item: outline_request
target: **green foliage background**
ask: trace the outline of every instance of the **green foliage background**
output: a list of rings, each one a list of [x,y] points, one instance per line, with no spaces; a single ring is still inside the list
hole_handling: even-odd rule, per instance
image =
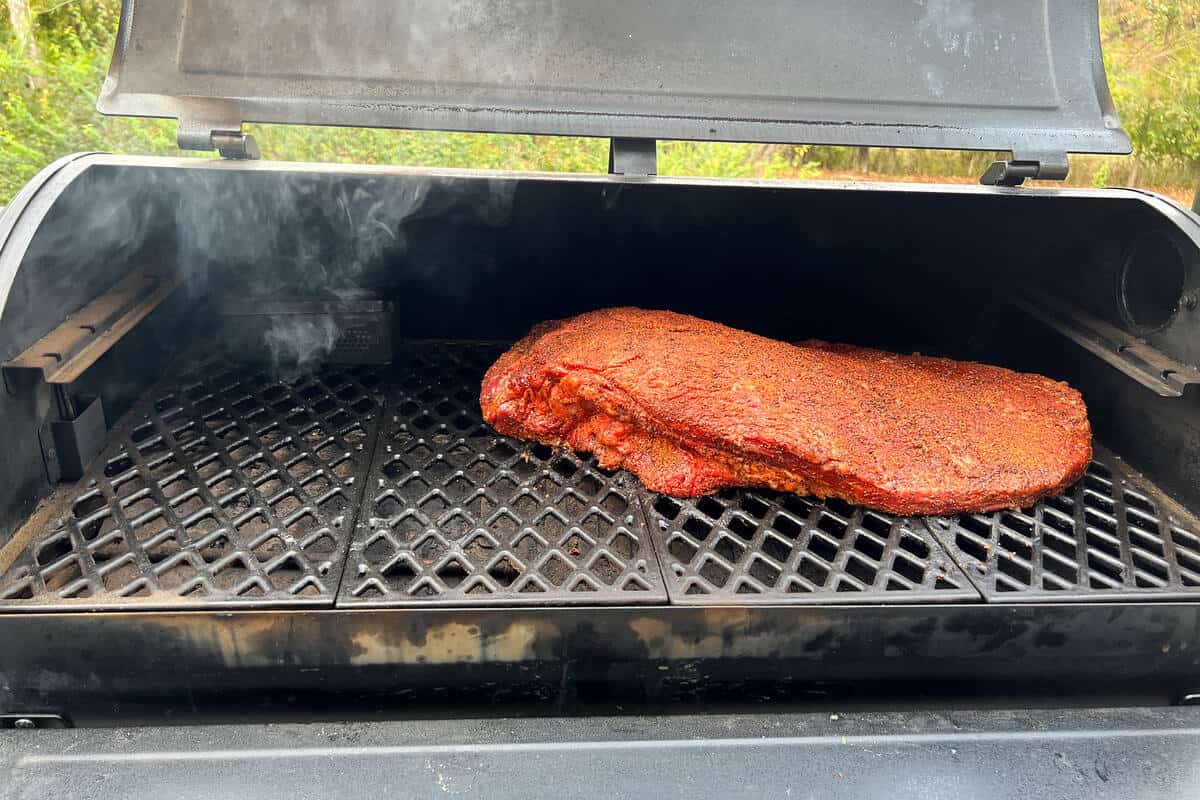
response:
[[[83,150],[176,155],[174,122],[104,118],[94,110],[95,97],[105,76],[119,14],[120,0],[32,0],[39,56],[36,64],[21,54],[5,15],[0,16],[0,203],[6,202],[37,170],[63,154]],[[1102,186],[1128,184],[1178,188],[1194,186],[1200,166],[1200,0],[1100,0],[1106,63],[1116,105],[1135,144],[1135,159],[1075,158],[1070,182]],[[588,172],[603,172],[607,166],[607,142],[595,139],[263,126],[251,126],[267,159]],[[660,174],[726,177],[813,177],[823,173],[860,171],[863,153],[847,148],[665,142],[660,144]],[[868,166],[872,173],[966,179],[978,176],[995,155],[991,153],[870,150]]]

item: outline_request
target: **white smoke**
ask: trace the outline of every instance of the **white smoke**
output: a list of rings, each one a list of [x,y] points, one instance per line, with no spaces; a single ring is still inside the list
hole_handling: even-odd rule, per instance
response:
[[[195,163],[156,166],[94,167],[59,199],[59,222],[42,226],[26,258],[39,262],[25,266],[9,297],[3,323],[28,332],[7,340],[34,340],[48,329],[37,311],[46,296],[79,307],[118,281],[130,269],[153,267],[180,273],[187,279],[183,307],[198,311],[227,297],[244,304],[260,299],[265,307],[284,300],[354,300],[394,284],[406,274],[428,277],[458,264],[443,263],[436,251],[419,259],[409,255],[413,226],[441,216],[497,227],[509,221],[516,181],[493,179],[467,181],[416,174],[339,174],[336,167],[321,169]],[[259,344],[280,375],[317,367],[336,347],[338,333],[332,319],[306,325],[277,316]]]
[[[273,318],[271,326],[264,334],[264,342],[269,351],[276,376],[290,382],[320,366],[332,352],[341,334],[332,318],[327,316],[299,317],[292,315],[282,315]]]

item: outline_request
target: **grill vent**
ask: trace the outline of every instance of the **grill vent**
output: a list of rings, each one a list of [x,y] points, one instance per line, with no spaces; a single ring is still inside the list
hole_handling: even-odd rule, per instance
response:
[[[500,348],[440,344],[406,347],[400,384],[390,391],[386,420],[369,479],[372,494],[355,534],[340,604],[404,605],[661,603],[667,600],[660,572],[628,475],[600,470],[593,460],[502,437],[483,423],[478,406],[478,387],[487,368],[500,353]]]

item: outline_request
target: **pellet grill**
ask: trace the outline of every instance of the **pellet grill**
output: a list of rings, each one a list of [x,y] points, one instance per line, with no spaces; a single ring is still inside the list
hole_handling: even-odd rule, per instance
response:
[[[412,766],[404,781],[461,780],[465,763],[502,772],[543,758],[567,771],[555,788],[527,777],[471,790],[586,797],[606,756],[625,762],[604,774],[616,793],[677,792],[689,781],[757,796],[827,779],[832,795],[893,771],[930,796],[953,789],[936,753],[949,740],[995,736],[1010,771],[998,790],[1176,791],[1194,786],[1195,714],[1186,707],[1200,692],[1200,336],[1200,217],[1149,191],[1022,186],[1067,176],[1068,154],[1129,152],[1104,79],[1095,5],[1088,2],[660,3],[271,3],[252,14],[230,0],[125,3],[101,112],[178,119],[180,148],[220,153],[220,160],[77,154],[46,167],[0,216],[0,433],[0,721],[9,728],[80,727],[72,732],[15,731],[0,740],[0,758],[18,792],[89,787],[96,763],[123,765],[112,791],[168,778],[219,794],[240,780],[223,762],[298,747],[389,778],[383,751]],[[834,501],[748,490],[689,500],[660,496],[583,455],[504,438],[480,419],[478,383],[491,361],[534,323],[612,304],[670,308],[790,341],[811,337],[986,361],[1067,380],[1084,394],[1096,434],[1096,458],[1081,483],[1030,508],[946,518],[900,518]],[[247,121],[607,137],[609,175],[567,175],[262,162]],[[997,150],[979,186],[657,178],[656,139]],[[1159,771],[1114,779],[1090,767],[1064,779],[1063,759],[1108,760],[1099,730],[1164,763]],[[261,785],[340,795],[301,765]],[[864,759],[866,740],[891,742],[923,766]],[[442,748],[448,772],[422,768],[415,725]],[[747,784],[710,752],[741,753],[760,783]],[[160,725],[126,735],[126,753],[103,727]],[[516,717],[509,740],[476,718]],[[284,720],[323,720],[329,728],[255,728]],[[845,756],[822,749],[850,734]],[[622,729],[643,747],[619,748]]]

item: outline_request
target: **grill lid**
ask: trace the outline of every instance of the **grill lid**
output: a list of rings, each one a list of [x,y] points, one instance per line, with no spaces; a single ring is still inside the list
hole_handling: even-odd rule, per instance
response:
[[[240,124],[259,122],[617,137],[833,144],[1014,151],[1015,159],[1064,167],[1067,152],[1125,153],[1131,149],[1111,103],[1101,56],[1096,0],[1009,0],[1003,4],[970,0],[765,0],[758,2],[539,0],[352,0],[267,0],[249,11],[242,0],[125,0],[116,52],[97,107],[106,114],[179,118],[181,146],[247,155]]]

